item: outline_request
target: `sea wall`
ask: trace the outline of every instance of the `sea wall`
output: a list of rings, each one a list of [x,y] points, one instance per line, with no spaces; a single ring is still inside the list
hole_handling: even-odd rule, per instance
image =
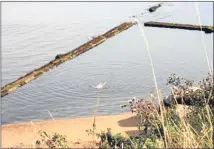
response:
[[[56,56],[53,60],[41,67],[32,71],[24,76],[21,77],[15,81],[10,83],[6,85],[1,88],[1,97],[3,97],[11,93],[18,88],[28,83],[42,75],[50,70],[55,68],[59,65],[82,54],[95,47],[99,45],[108,39],[122,32],[123,31],[128,29],[134,25],[133,23],[129,22],[125,22],[118,26],[117,26],[109,31],[100,36],[99,36],[88,42],[69,52],[64,54],[60,54]]]
[[[205,32],[206,33],[212,33],[214,31],[214,27],[212,26],[207,26],[201,25],[203,26],[197,25],[183,24],[173,23],[159,22],[149,21],[151,22],[146,22],[145,21],[144,26],[151,27],[169,28],[179,29],[192,30],[196,30],[201,31],[201,30]]]

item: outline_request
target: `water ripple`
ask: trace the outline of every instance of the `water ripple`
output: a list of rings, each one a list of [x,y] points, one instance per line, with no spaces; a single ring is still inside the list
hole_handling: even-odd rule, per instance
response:
[[[51,111],[55,118],[66,118],[92,115],[98,95],[100,99],[99,114],[117,114],[125,111],[118,106],[125,103],[130,98],[134,96],[147,98],[148,94],[154,87],[152,72],[145,47],[145,43],[143,39],[140,35],[140,30],[136,26],[116,36],[90,51],[72,60],[67,62],[17,90],[2,99],[3,123],[19,122],[33,120],[38,120],[51,119],[46,110]],[[88,36],[100,35],[123,21],[133,21],[127,16],[140,14],[150,5],[149,3],[111,4],[109,3],[103,6],[99,3],[99,7],[92,5],[90,11],[87,11],[89,7],[85,5],[81,5],[81,7],[74,7],[79,4],[65,6],[60,13],[54,12],[54,17],[50,17],[47,13],[39,13],[33,14],[29,12],[24,20],[17,10],[17,20],[12,19],[10,23],[6,23],[3,19],[2,32],[2,85],[8,83],[52,60],[56,55],[67,52],[88,41]],[[207,69],[202,48],[200,32],[187,31],[155,28],[145,28],[145,32],[149,42],[150,46],[159,88],[163,88],[164,94],[167,93],[166,80],[170,73],[175,73],[182,76],[197,79],[206,74]],[[188,10],[193,10],[192,3],[174,3],[173,7],[162,8],[152,15],[145,15],[141,21],[163,20],[171,22],[197,24],[197,18],[196,13]],[[213,37],[208,35],[205,37],[208,49],[213,49]],[[102,81],[107,81],[106,86],[101,90],[92,88]],[[202,19],[208,15],[202,13]],[[209,50],[209,55],[212,55],[213,50]],[[209,23],[211,19],[203,19]],[[20,11],[27,8],[23,6]],[[34,18],[27,21],[26,18]],[[214,57],[210,57],[211,62]],[[188,41],[191,39],[194,43]],[[111,9],[115,11],[108,11]],[[19,19],[26,22],[19,21]]]

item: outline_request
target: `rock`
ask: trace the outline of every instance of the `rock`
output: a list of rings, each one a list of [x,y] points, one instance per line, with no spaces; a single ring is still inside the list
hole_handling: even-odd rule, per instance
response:
[[[174,99],[173,95],[169,95],[171,96],[167,96],[163,98],[163,103],[165,107],[172,107]]]

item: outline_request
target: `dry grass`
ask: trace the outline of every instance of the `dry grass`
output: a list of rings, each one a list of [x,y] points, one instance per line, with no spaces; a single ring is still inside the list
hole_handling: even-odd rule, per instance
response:
[[[162,125],[164,133],[164,139],[162,139],[164,142],[164,147],[168,148],[169,147],[174,147],[179,148],[177,147],[186,148],[205,148],[203,147],[213,148],[213,134],[212,115],[213,115],[207,104],[206,109],[205,107],[206,111],[207,112],[203,113],[206,118],[207,119],[199,123],[203,124],[203,128],[200,134],[197,133],[194,129],[188,122],[184,113],[184,116],[178,115],[179,117],[179,121],[177,124],[173,123],[170,123],[174,121],[173,119],[168,119],[166,112],[167,112],[164,106],[163,105],[163,98],[158,88],[155,72],[151,54],[150,51],[149,44],[144,31],[143,28],[138,20],[136,20],[140,29],[142,33],[143,38],[146,44],[146,50],[147,50],[150,61],[155,86],[159,104],[160,110],[160,114],[158,114],[158,118]],[[206,46],[204,41],[203,34],[202,35],[204,48],[206,59],[207,57],[207,62],[210,73],[211,75],[212,73],[207,54]],[[200,15],[198,10],[198,14],[199,18],[199,23],[200,21]],[[199,117],[202,113],[198,113]],[[212,78],[212,85],[213,83],[213,76]],[[176,137],[176,141],[172,141],[175,139]],[[162,145],[157,145],[160,146]]]
[[[159,105],[159,109],[155,109],[155,111],[152,115],[152,122],[148,122],[155,128],[151,128],[158,131],[157,134],[150,134],[151,138],[147,137],[145,140],[145,136],[141,136],[140,133],[148,127],[144,125],[145,120],[147,122],[147,118],[143,117],[149,113],[142,115],[142,108],[140,113],[138,113],[139,119],[139,138],[143,140],[142,142],[139,142],[139,139],[128,137],[129,146],[125,147],[132,148],[142,148],[150,146],[158,148],[213,148],[213,123],[214,117],[213,119],[213,114],[208,104],[206,106],[198,108],[193,107],[187,107],[184,105],[175,104],[173,108],[169,109],[166,109],[163,102],[163,97],[157,83],[155,71],[151,54],[150,52],[149,43],[147,39],[143,28],[141,25],[139,20],[137,20],[138,25],[142,33],[143,38],[146,44],[146,50],[147,50],[151,66],[152,73],[158,101]],[[97,110],[99,106],[99,98],[98,96],[96,106],[94,111],[94,115],[93,130],[87,132],[93,134],[93,140],[96,133],[96,116]],[[203,32],[202,34],[202,40],[204,47],[205,54],[210,74],[213,74],[210,66],[209,59],[208,59],[206,46],[204,41]],[[125,142],[120,143],[119,145],[121,148],[125,148],[124,146]],[[200,16],[198,8],[197,10],[199,18],[199,24],[200,22]],[[214,95],[211,91],[209,99]],[[111,134],[113,138],[118,138],[117,134],[116,137]],[[150,138],[150,142],[146,141]],[[117,148],[116,144],[113,148]],[[104,132],[103,134],[105,138],[106,137]],[[213,83],[213,76],[212,78],[212,85]],[[107,148],[110,147],[108,143]],[[126,140],[120,136],[123,140]],[[107,142],[111,144],[113,142]],[[177,102],[175,99],[175,103]],[[143,145],[141,144],[143,141]],[[176,99],[176,97],[173,98]]]

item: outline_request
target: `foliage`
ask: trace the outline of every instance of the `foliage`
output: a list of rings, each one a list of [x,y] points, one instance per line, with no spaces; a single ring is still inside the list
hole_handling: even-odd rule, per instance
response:
[[[99,148],[106,148],[110,149],[121,148],[131,149],[138,148],[136,149],[145,148],[152,148],[156,147],[155,140],[157,138],[153,137],[152,139],[146,137],[141,134],[137,136],[133,136],[127,137],[122,136],[120,133],[113,135],[110,128],[108,128],[106,132],[104,131],[100,132],[102,133],[97,134],[98,138],[100,138],[100,144]]]
[[[158,110],[157,114],[153,118],[149,117],[156,110],[151,110],[149,102],[144,99],[139,99],[135,98],[129,101],[129,104],[123,105],[122,108],[129,106],[131,111],[136,113],[139,119],[143,119],[141,126],[145,129],[146,128],[152,132],[153,136],[145,133],[139,133],[138,137],[143,138],[145,137],[149,140],[154,140],[157,147],[162,143],[161,147],[166,147],[166,142],[168,147],[177,148],[195,147],[212,148],[214,139],[213,134],[213,125],[214,121],[213,112],[213,77],[210,73],[205,79],[197,83],[194,81],[179,77],[173,74],[169,77],[167,84],[173,85],[173,90],[171,96],[175,99],[170,100],[172,106],[166,109],[164,113],[164,118],[163,123],[160,119],[160,115]],[[182,116],[177,113],[177,107],[179,103],[183,107]],[[177,101],[180,97],[184,102],[180,102],[173,100],[176,99]],[[167,134],[168,135],[164,135],[163,129],[165,128]],[[145,115],[139,118],[139,114],[143,114]],[[165,142],[163,137],[167,137]],[[142,132],[140,128],[138,132]],[[184,104],[189,106],[182,105]]]
[[[197,82],[176,76],[175,74],[171,74],[167,81],[167,85],[173,85],[173,95],[177,97],[181,97],[187,102],[185,103],[189,102],[189,104],[196,106],[205,106],[206,104],[210,104],[213,108],[214,104],[214,96],[213,75],[212,75],[208,73],[208,76],[204,79],[201,81]],[[178,96],[176,96],[177,94]]]
[[[48,135],[45,131],[40,130],[39,133],[39,134],[42,139],[41,141],[37,140],[36,143],[37,147],[38,145],[37,149],[39,149],[41,144],[44,144],[48,146],[48,147],[52,149],[57,148],[69,148],[67,143],[66,136],[61,135],[57,133],[53,133],[52,135]]]
[[[167,85],[173,85],[172,97],[176,100],[180,98],[186,102],[179,102],[171,100],[169,101],[174,103],[170,107],[163,110],[163,119],[161,119],[160,109],[159,105],[154,104],[154,101],[156,98],[154,94],[150,94],[147,100],[134,97],[134,98],[128,101],[128,104],[121,106],[122,108],[129,107],[131,112],[136,114],[137,120],[138,130],[138,134],[136,135],[126,137],[119,133],[113,135],[110,128],[108,128],[107,131],[103,131],[100,133],[95,133],[96,126],[94,122],[93,126],[93,130],[85,130],[90,135],[96,136],[100,140],[99,144],[99,148],[113,149],[118,148],[136,149],[149,148],[166,148],[164,147],[173,148],[213,148],[214,137],[213,132],[214,117],[213,114],[213,76],[208,73],[208,77],[197,83],[195,81],[182,78],[178,77],[173,73],[168,79]],[[40,134],[43,142],[51,148],[67,147],[67,143],[66,138],[56,133],[52,136],[48,136],[46,132],[40,130]],[[184,108],[179,114],[178,110],[179,105]],[[162,99],[166,101],[166,98]]]

